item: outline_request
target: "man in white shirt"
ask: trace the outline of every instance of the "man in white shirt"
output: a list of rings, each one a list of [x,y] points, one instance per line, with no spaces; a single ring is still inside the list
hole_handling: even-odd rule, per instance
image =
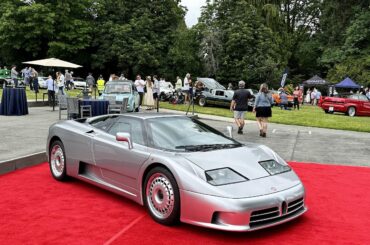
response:
[[[146,81],[142,80],[140,75],[137,75],[136,78],[135,83],[134,83],[138,92],[140,97],[139,106],[140,107],[141,107],[144,94],[144,90],[145,82]]]
[[[61,91],[62,95],[65,95],[66,94],[64,89],[65,87],[65,77],[61,71],[60,73],[60,77],[59,90]]]
[[[47,80],[46,81],[48,92],[48,98],[49,106],[52,106],[52,104],[55,100],[55,91],[56,89],[54,80],[53,80],[51,75],[49,75]]]

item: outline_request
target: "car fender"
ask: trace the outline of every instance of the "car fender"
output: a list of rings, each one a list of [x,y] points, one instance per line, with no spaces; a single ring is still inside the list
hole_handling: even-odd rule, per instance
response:
[[[177,155],[173,153],[169,153],[164,158],[163,153],[160,155],[154,153],[150,157],[142,166],[139,172],[138,178],[142,179],[139,188],[140,192],[143,193],[144,186],[145,174],[154,166],[162,165],[170,171],[173,175],[175,179],[180,190],[184,190],[193,192],[207,194],[207,195],[222,196],[226,194],[215,186],[213,186],[206,182],[205,175],[201,175],[205,172],[190,161],[181,156]],[[140,202],[142,205],[143,203],[142,196]]]

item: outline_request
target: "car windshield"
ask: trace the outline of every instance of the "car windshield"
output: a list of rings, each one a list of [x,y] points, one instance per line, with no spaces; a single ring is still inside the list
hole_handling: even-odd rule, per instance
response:
[[[197,78],[197,80],[202,82],[208,89],[221,89],[225,90],[226,88],[215,80],[211,78]]]
[[[223,134],[201,122],[197,120],[184,117],[163,117],[159,118],[148,119],[149,131],[151,135],[151,145],[155,148],[164,150],[184,152],[189,151],[205,151],[239,147],[243,145],[240,143],[223,135]]]
[[[131,93],[131,85],[127,83],[128,84],[121,83],[119,84],[107,84],[105,87],[104,93],[107,94],[118,94]]]

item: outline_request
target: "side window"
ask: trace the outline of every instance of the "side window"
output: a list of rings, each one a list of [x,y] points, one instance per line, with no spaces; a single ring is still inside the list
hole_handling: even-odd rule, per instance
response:
[[[130,133],[132,141],[137,144],[143,145],[147,145],[145,143],[142,123],[138,120],[126,118],[123,118],[118,121],[109,129],[108,133],[115,136],[118,132],[123,132]]]
[[[224,91],[216,91],[216,95],[219,96],[224,96]]]
[[[362,101],[368,101],[368,98],[364,95],[359,95],[359,100]]]

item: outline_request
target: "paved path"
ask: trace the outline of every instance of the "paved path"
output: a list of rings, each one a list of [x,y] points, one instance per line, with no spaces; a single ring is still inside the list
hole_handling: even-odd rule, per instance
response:
[[[326,129],[276,124],[269,124],[267,139],[259,137],[256,122],[252,121],[248,121],[243,135],[234,135],[237,140],[254,142],[264,144],[270,147],[274,150],[286,160],[291,161],[316,162],[363,166],[370,166],[370,133],[363,133],[348,131]],[[46,138],[49,126],[58,120],[58,114],[57,107],[54,113],[50,107],[29,107],[30,114],[26,116],[11,116],[13,117],[0,116],[0,133],[1,137],[0,146],[0,162],[6,160],[21,157],[26,155],[45,151]],[[198,115],[202,120],[223,132],[226,132],[226,126],[233,125],[233,119],[207,115]],[[160,111],[169,111],[164,109]]]

